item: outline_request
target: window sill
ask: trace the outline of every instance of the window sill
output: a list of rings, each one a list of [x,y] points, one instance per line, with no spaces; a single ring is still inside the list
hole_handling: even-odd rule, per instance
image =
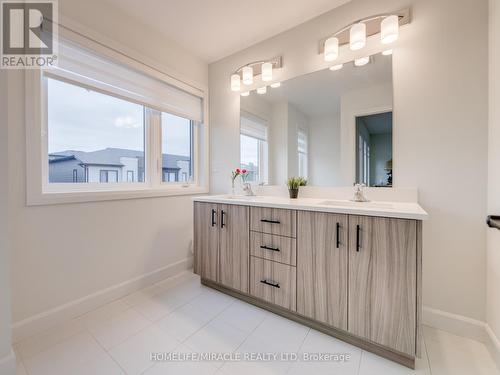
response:
[[[92,202],[119,200],[137,199],[163,197],[169,197],[200,194],[209,193],[209,188],[201,186],[194,186],[184,187],[177,185],[175,186],[163,186],[160,188],[148,188],[150,187],[122,190],[98,190],[93,191],[89,190],[83,191],[57,192],[43,192],[39,194],[28,194],[27,201],[27,206],[51,205],[62,204]]]

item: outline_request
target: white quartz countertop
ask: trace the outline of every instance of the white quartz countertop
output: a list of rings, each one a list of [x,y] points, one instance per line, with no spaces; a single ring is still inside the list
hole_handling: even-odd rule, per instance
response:
[[[256,196],[250,197],[237,195],[233,196],[229,195],[207,195],[192,198],[194,201],[201,202],[227,204],[277,208],[338,213],[372,216],[421,220],[426,220],[428,215],[419,204],[412,202],[375,201],[365,202],[356,202],[345,200],[314,198],[305,198],[291,199],[283,197],[271,196]]]

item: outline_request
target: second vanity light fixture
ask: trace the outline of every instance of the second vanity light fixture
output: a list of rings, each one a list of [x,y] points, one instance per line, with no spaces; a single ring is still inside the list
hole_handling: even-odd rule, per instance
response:
[[[231,86],[231,90],[237,92],[242,91],[242,84],[246,86],[253,85],[255,76],[261,75],[261,81],[265,84],[257,90],[260,93],[265,93],[267,89],[267,83],[269,82],[271,87],[275,88],[280,86],[279,82],[270,83],[273,81],[273,73],[274,69],[282,68],[283,65],[281,56],[265,61],[257,61],[245,65],[236,70],[230,77]],[[244,96],[248,95],[248,91],[244,90],[241,95]]]
[[[395,42],[399,36],[399,26],[410,22],[410,13],[409,8],[392,14],[386,14],[368,17],[350,24],[344,27],[329,37],[320,42],[320,53],[322,53],[326,62],[334,62],[339,56],[339,48],[343,45],[348,45],[352,51],[358,51],[363,49],[366,45],[367,37],[373,35],[380,34],[381,43],[386,45]],[[356,59],[355,66],[362,66],[369,62],[368,56]],[[341,64],[331,66],[330,70],[337,70],[341,68]],[[385,55],[392,53],[392,49],[387,49],[384,53]]]

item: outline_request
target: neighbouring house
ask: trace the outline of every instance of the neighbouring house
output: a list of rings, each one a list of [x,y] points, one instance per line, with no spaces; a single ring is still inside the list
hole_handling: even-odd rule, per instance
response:
[[[144,158],[144,153],[140,151],[116,148],[106,148],[106,149],[88,152],[82,151],[68,150],[49,154],[49,183],[106,183],[129,182],[144,182],[145,177]],[[191,157],[169,154],[162,154],[162,178],[164,182],[187,182],[192,174]]]

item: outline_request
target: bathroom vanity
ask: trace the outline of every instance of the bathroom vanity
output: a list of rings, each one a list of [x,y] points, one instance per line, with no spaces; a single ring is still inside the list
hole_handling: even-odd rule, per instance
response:
[[[417,203],[379,202],[356,202],[307,198],[293,200],[277,197],[251,197],[203,196],[194,199],[194,267],[203,284],[301,323],[414,369],[415,357],[419,357],[420,345],[422,239],[422,221],[428,216]]]

